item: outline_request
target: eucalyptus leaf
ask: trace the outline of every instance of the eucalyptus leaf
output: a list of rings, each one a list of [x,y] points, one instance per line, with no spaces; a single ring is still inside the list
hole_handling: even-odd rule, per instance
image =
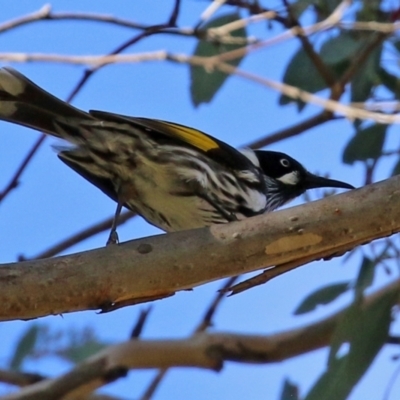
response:
[[[296,309],[294,312],[295,315],[300,315],[312,311],[317,308],[318,305],[323,305],[328,304],[333,301],[337,298],[344,293],[349,290],[349,282],[340,282],[318,289],[314,292],[307,296]]]
[[[301,46],[294,55],[288,65],[283,77],[283,82],[289,85],[293,86],[311,93],[317,92],[328,87],[327,85],[312,61]],[[296,100],[286,95],[281,95],[279,99],[279,105],[285,105]],[[297,100],[298,103],[300,103],[299,110],[302,109],[303,102]]]
[[[381,155],[386,135],[388,125],[378,124],[374,124],[363,129],[359,129],[354,136],[348,143],[343,154],[343,162],[347,164],[352,164],[356,161],[364,161],[370,159],[376,159]]]
[[[202,103],[206,103],[210,102],[229,76],[229,75],[216,69],[208,70],[201,66],[190,65],[191,82],[190,91],[192,103],[196,107]],[[194,52],[194,56],[203,57],[213,57],[245,46],[242,44],[223,44],[204,40],[200,40],[198,43]],[[237,13],[233,13],[210,20],[203,28],[204,30],[219,27],[238,20],[241,16]],[[241,28],[231,32],[231,35],[236,38],[241,38],[245,39],[247,35],[245,28]],[[233,66],[238,66],[244,57],[244,55],[227,62]]]
[[[75,363],[79,363],[83,361],[89,357],[97,353],[101,350],[109,345],[109,344],[94,340],[89,340],[91,341],[84,342],[80,344],[78,343],[73,344],[57,352],[57,355],[71,362]]]
[[[362,263],[360,267],[359,275],[358,275],[355,287],[356,292],[356,296],[362,297],[364,290],[372,285],[374,278],[376,263],[368,257],[363,257]]]
[[[299,391],[298,387],[287,379],[285,379],[284,384],[280,398],[280,400],[299,400]]]
[[[328,64],[332,65],[346,61],[348,64],[362,45],[363,45],[364,41],[357,40],[357,37],[350,32],[343,32],[338,35],[330,38],[321,45],[320,55],[323,61]]]
[[[314,386],[307,395],[304,400],[346,400],[354,387],[364,375],[387,339],[390,326],[392,320],[391,315],[391,310],[396,301],[397,293],[389,292],[384,295],[372,305],[365,309],[359,305],[356,319],[353,309],[351,317],[346,318],[344,323],[339,323],[336,329],[342,331],[339,336],[346,339],[350,346],[349,352],[344,357],[331,357],[327,370],[323,373]]]
[[[380,83],[379,73],[380,67],[380,63],[382,52],[383,47],[382,45],[373,50],[373,51],[363,65],[358,71],[355,75],[351,82],[351,102],[365,102],[370,96],[372,89]]]
[[[397,76],[389,72],[385,69],[382,67],[380,67],[378,73],[381,83],[389,90],[394,94],[396,99],[400,99],[400,78]]]
[[[10,368],[14,370],[18,370],[22,365],[23,361],[30,355],[34,349],[38,339],[41,329],[41,325],[33,324],[27,329],[19,340],[10,363]]]
[[[399,158],[396,163],[393,169],[391,176],[394,176],[400,174],[400,158]]]

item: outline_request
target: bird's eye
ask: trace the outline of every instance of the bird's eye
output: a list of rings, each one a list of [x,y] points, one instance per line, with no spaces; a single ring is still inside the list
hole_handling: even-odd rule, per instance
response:
[[[281,165],[285,167],[289,167],[290,165],[290,163],[287,159],[283,158],[284,159],[280,159],[280,161]]]

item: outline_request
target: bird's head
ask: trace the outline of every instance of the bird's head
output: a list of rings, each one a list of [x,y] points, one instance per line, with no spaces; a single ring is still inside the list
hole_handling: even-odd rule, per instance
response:
[[[327,187],[349,189],[354,189],[353,185],[340,181],[318,176],[309,172],[297,161],[284,153],[271,151],[255,150],[252,156],[247,150],[243,153],[248,156],[253,162],[257,166],[261,169],[265,176],[266,181],[268,201],[268,209],[274,209],[286,203],[299,196],[310,189]]]

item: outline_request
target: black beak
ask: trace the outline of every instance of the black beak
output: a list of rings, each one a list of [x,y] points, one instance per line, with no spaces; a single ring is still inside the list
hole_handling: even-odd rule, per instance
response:
[[[307,190],[309,189],[327,187],[341,188],[348,189],[356,189],[351,185],[341,181],[335,180],[330,179],[318,176],[308,172],[307,173],[305,180],[305,185]]]

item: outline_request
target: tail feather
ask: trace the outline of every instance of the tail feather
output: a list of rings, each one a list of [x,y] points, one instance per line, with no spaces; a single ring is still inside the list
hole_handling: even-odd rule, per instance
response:
[[[57,98],[39,87],[23,75],[11,68],[0,68],[0,119],[3,120],[32,128],[58,137],[62,137],[54,122],[58,120],[79,119],[93,120],[94,118],[87,113],[76,108]]]

